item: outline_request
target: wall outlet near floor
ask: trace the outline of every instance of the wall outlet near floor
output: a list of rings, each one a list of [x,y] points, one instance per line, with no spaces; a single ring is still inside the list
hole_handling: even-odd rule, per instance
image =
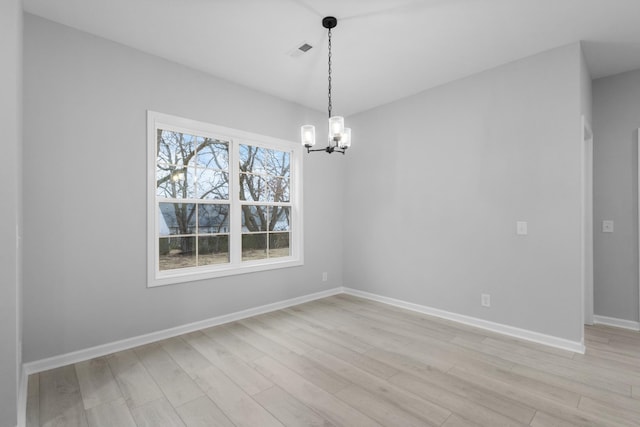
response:
[[[526,221],[517,221],[516,224],[516,234],[519,235],[527,235],[528,233],[528,225]]]
[[[614,229],[614,221],[612,220],[603,220],[602,223],[602,232],[609,233],[613,233]]]
[[[491,303],[489,294],[481,294],[481,305],[484,307],[490,307]]]
[[[323,272],[322,275],[322,281],[325,282],[328,280],[328,274],[327,272]]]

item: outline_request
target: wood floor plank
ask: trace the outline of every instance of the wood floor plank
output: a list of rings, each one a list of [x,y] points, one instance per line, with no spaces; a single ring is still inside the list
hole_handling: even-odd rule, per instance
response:
[[[320,319],[313,315],[313,312],[306,312],[297,307],[293,307],[283,310],[283,312],[288,314],[302,322],[302,324],[310,324],[315,326],[318,328],[303,328],[309,330],[320,336],[357,352],[365,352],[375,347],[357,336],[347,332],[335,329],[335,327],[328,327],[327,322]]]
[[[42,427],[64,426],[69,427],[84,427],[88,426],[76,373],[73,365],[69,365],[63,367],[43,372],[39,374],[39,407],[40,411],[39,416]]]
[[[588,413],[595,414],[617,424],[624,425],[640,425],[640,404],[633,408],[627,408],[625,409],[587,397],[582,396],[578,408]]]
[[[180,418],[171,404],[164,398],[163,398],[150,402],[149,402],[131,409],[133,416],[138,427],[185,427],[185,425]]]
[[[471,382],[481,387],[488,387],[495,392],[499,394],[522,403],[533,407],[540,411],[553,415],[558,418],[576,425],[586,427],[607,426],[607,420],[597,415],[590,414],[580,410],[576,407],[568,405],[562,403],[551,395],[540,393],[540,391],[510,383],[506,383],[501,380],[494,377],[493,373],[485,373],[475,370],[460,370],[454,367],[449,373],[467,381]]]
[[[286,426],[290,427],[305,426],[317,426],[330,427],[334,425],[294,397],[277,386],[274,386],[254,396],[256,400]]]
[[[200,332],[193,332],[184,336],[185,340],[215,366],[223,372],[246,392],[250,395],[256,394],[273,386],[273,384],[249,366],[239,358],[229,352],[225,347],[220,345],[212,340],[206,335]]]
[[[257,318],[250,318],[240,321],[239,323],[270,340],[299,355],[303,355],[308,352],[313,350],[313,347],[288,335],[282,333],[282,331],[272,327],[267,323],[262,322]]]
[[[480,425],[489,427],[494,426],[523,426],[527,424],[518,422],[501,414],[474,402],[463,399],[459,396],[446,390],[436,386],[421,378],[404,373],[399,373],[388,380],[393,384],[399,387],[438,405],[468,420],[472,420]]]
[[[206,395],[191,401],[175,408],[177,412],[187,427],[209,427],[213,426],[220,427],[236,427],[228,418]]]
[[[247,427],[262,426],[267,427],[278,426],[282,426],[282,424],[215,366],[211,366],[203,371],[198,373],[196,381],[209,397],[225,414],[237,427]]]
[[[84,408],[87,409],[109,402],[122,397],[120,390],[108,364],[107,360],[103,357],[99,357],[87,361],[76,363],[75,368],[83,400]]]
[[[387,378],[399,372],[397,368],[390,365],[379,361],[365,354],[357,352],[306,330],[299,329],[288,332],[288,334],[295,337],[300,340],[304,341],[315,348],[336,356],[345,361],[381,378]]]
[[[523,424],[528,424],[532,419],[537,409],[529,405],[499,394],[495,392],[489,387],[481,387],[471,382],[466,381],[462,378],[434,369],[417,372],[405,372],[408,374],[417,376],[421,379],[441,389],[454,394],[464,401],[469,401],[483,406],[491,410]],[[476,368],[481,370],[489,369],[500,370],[489,365],[475,364]]]
[[[470,421],[463,418],[456,414],[452,414],[445,422],[442,426],[443,427],[478,427],[478,424],[476,424]]]
[[[88,422],[90,427],[137,427],[136,423],[133,418],[132,414],[125,401],[124,398],[121,397],[114,400],[95,406],[90,407],[86,411]]]
[[[556,417],[548,414],[544,412],[538,411],[530,424],[531,427],[576,427],[577,425]]]
[[[198,373],[203,371],[213,364],[204,357],[204,356],[187,343],[180,337],[176,337],[162,341],[159,343],[162,347],[183,370],[193,379],[197,378]]]
[[[580,395],[602,401],[616,407],[633,410],[640,408],[636,400],[629,396],[614,393],[592,386],[580,382],[549,374],[541,370],[520,366],[516,366],[512,372],[516,373],[546,384],[551,385],[558,389],[570,392],[575,396]]]
[[[317,350],[307,356],[326,367],[332,369],[348,381],[366,390],[379,400],[390,403],[397,408],[401,408],[403,412],[410,414],[430,424],[439,425],[447,419],[451,412],[429,400],[424,400],[417,397],[414,394],[408,393],[403,389],[395,386],[392,382],[381,379],[370,374],[327,353]],[[358,394],[360,399],[364,398],[364,394]],[[351,393],[355,392],[352,388]]]
[[[250,329],[240,323],[229,327],[231,332],[255,346],[266,354],[283,363],[290,369],[304,377],[304,378],[330,393],[334,393],[350,385],[329,369],[324,368],[305,357],[301,356],[274,342],[252,329]]]
[[[110,367],[114,375],[127,404],[131,408],[151,402],[164,397],[160,389],[144,367],[133,350],[127,350],[111,354],[106,357]]]
[[[579,359],[575,359],[569,360],[564,357],[560,357],[556,355],[522,346],[511,340],[506,340],[486,339],[483,343],[492,347],[502,349],[513,355],[522,355],[525,359],[521,359],[532,361],[539,366],[542,363],[550,364],[559,368],[572,371],[576,374],[592,380],[615,385],[622,383],[627,384],[631,381],[640,384],[640,373],[635,373],[629,369],[621,372],[616,369],[611,369],[611,366],[605,366],[605,369],[599,369],[598,365],[585,363]],[[615,387],[610,389],[615,392]]]
[[[139,358],[146,369],[172,405],[176,407],[204,395],[202,391],[188,375],[171,357],[160,345],[155,344],[140,347],[135,350],[136,354]]]
[[[40,418],[39,411],[40,413],[39,402],[40,397],[39,382],[39,373],[30,375],[28,378],[27,397],[27,402],[25,420],[26,427],[40,427]]]
[[[448,371],[461,378],[464,378],[464,372],[471,374],[481,372],[482,374],[500,382],[506,386],[525,389],[542,397],[556,401],[570,407],[577,407],[580,397],[580,392],[585,390],[579,387],[579,384],[553,375],[549,375],[531,368],[520,366],[515,366],[509,370],[493,367],[489,365],[476,362],[467,362],[457,364],[454,369]],[[576,384],[576,388],[567,386]]]
[[[482,353],[486,356],[492,357],[496,360],[506,360],[517,365],[535,368],[540,368],[551,374],[556,375],[577,381],[590,384],[611,392],[628,395],[630,395],[630,386],[614,379],[604,377],[599,374],[572,363],[572,361],[567,361],[563,358],[557,358],[553,360],[540,359],[511,352],[510,350],[482,342],[480,345],[474,345],[469,347]],[[469,344],[462,344],[461,345],[466,346]],[[570,363],[565,366],[565,362]]]
[[[425,425],[440,426],[441,422],[425,420],[402,408],[376,394],[371,393],[360,386],[352,385],[342,390],[336,394],[338,398],[371,417],[385,426],[407,426],[424,427]]]
[[[294,396],[304,404],[329,421],[334,424],[342,426],[362,427],[367,426],[381,426],[376,421],[357,410],[346,404],[329,393],[310,382],[278,362],[269,356],[266,356],[253,362],[257,369],[278,386],[290,394]]]
[[[214,327],[212,328],[205,329],[201,331],[211,339],[225,347],[239,358],[245,362],[251,362],[264,356],[264,353],[248,343],[234,335],[223,327]]]

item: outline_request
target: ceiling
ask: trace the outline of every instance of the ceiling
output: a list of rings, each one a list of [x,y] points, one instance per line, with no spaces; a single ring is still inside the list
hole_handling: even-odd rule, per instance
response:
[[[327,35],[321,24],[322,17],[332,15],[338,17],[338,25],[333,31],[333,113],[348,116],[484,70],[556,47],[582,40],[590,73],[596,78],[640,68],[640,0],[24,0],[25,11],[185,65],[251,88],[322,111],[327,109]],[[295,57],[290,54],[305,41],[314,47],[306,53]]]

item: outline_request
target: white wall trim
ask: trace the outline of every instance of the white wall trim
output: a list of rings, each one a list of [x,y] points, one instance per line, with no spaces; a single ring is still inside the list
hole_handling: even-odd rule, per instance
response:
[[[564,339],[510,326],[408,302],[350,288],[337,287],[331,289],[256,307],[155,332],[105,344],[24,364],[20,387],[19,404],[20,413],[26,413],[28,375],[107,355],[116,352],[133,348],[161,340],[219,325],[286,308],[307,302],[343,293],[422,313],[525,340],[582,354],[586,351],[583,343]],[[640,329],[638,322],[633,322],[599,316],[594,316],[594,321],[599,324],[604,324],[636,330]]]
[[[636,331],[640,331],[640,322],[632,321],[604,316],[594,315],[594,324],[598,324],[632,330]]]
[[[282,309],[307,302],[343,293],[343,288],[339,287],[327,290],[256,307],[171,328],[101,345],[23,364],[24,377],[36,373],[103,356],[116,352],[129,349],[161,340],[219,325]]]
[[[394,306],[449,320],[513,337],[549,346],[582,354],[585,354],[585,347],[583,342],[572,341],[540,333],[493,322],[434,308],[387,297],[371,293],[350,288],[344,288],[344,293]]]

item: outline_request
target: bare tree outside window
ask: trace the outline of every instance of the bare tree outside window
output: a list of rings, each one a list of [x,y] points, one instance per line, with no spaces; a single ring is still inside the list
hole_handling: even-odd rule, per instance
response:
[[[239,163],[240,200],[244,202],[242,206],[242,259],[246,260],[281,257],[290,255],[289,233],[290,229],[290,153],[286,152],[249,145],[242,144],[239,149],[240,155]]]
[[[229,142],[162,129],[157,129],[156,194],[158,200],[159,242],[160,270],[166,270],[229,262],[229,148]]]

